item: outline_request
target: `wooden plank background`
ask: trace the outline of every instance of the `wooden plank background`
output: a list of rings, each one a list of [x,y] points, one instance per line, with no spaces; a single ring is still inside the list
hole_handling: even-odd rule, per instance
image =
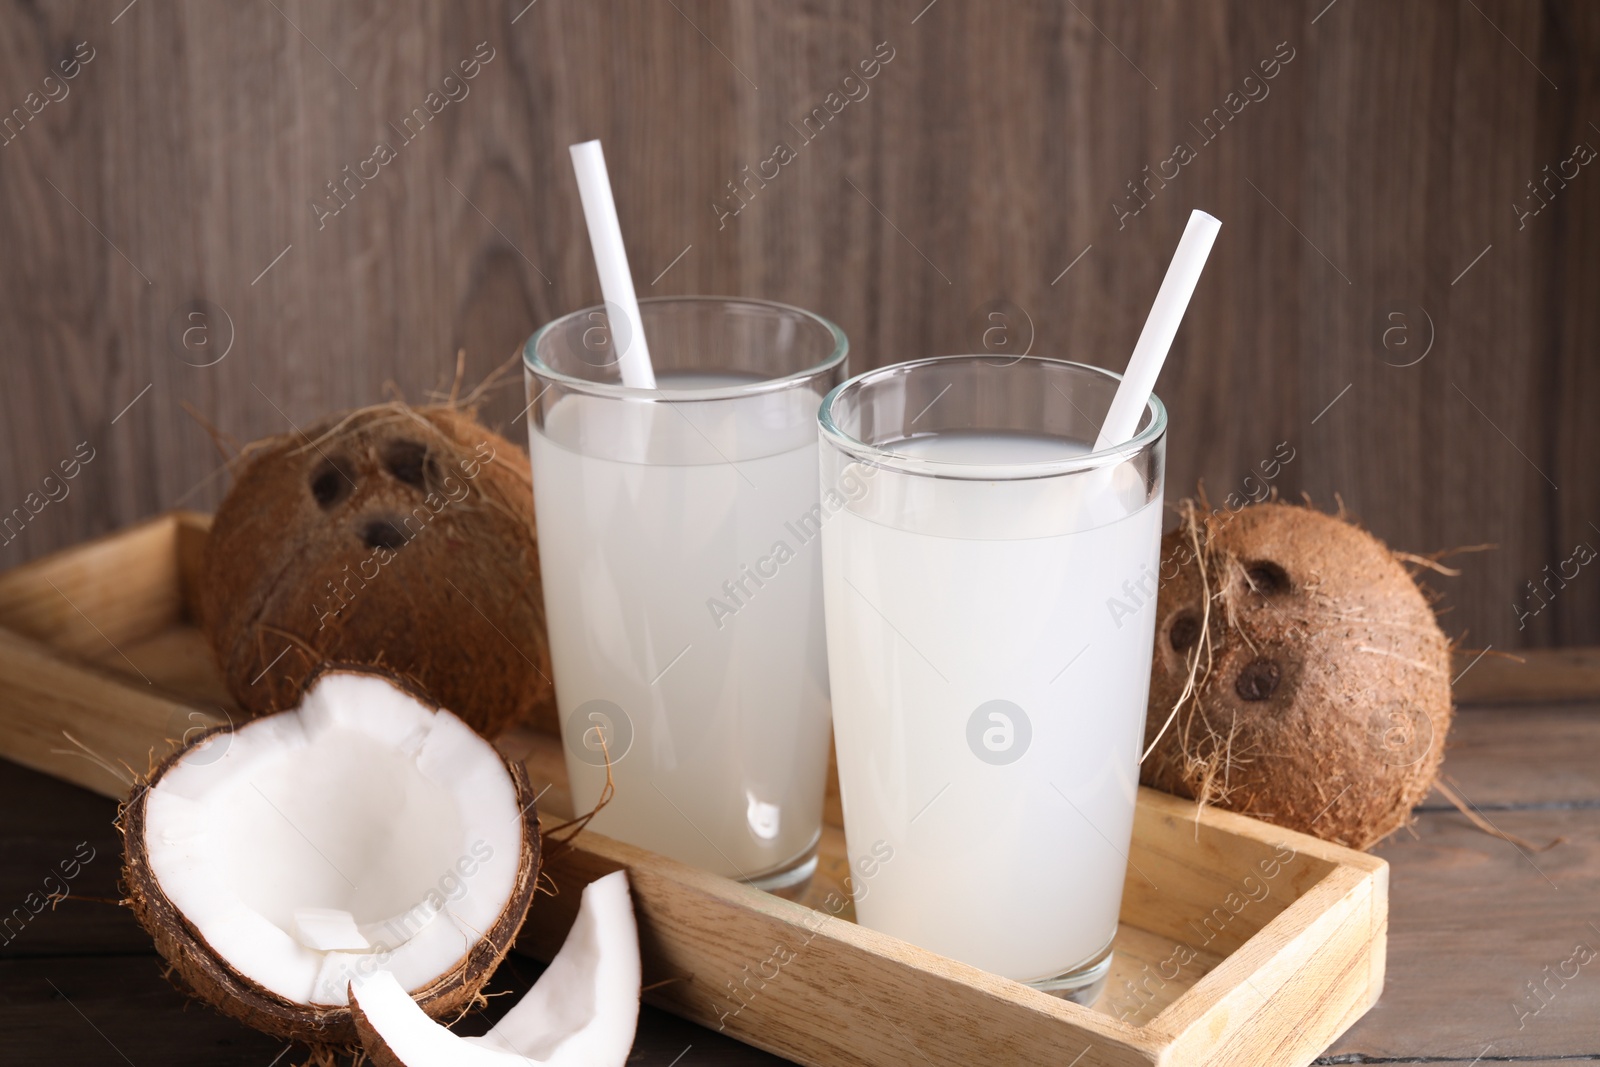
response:
[[[241,441],[378,398],[390,381],[412,400],[447,382],[458,347],[474,380],[505,360],[538,323],[599,299],[567,155],[569,142],[602,136],[640,289],[650,293],[738,293],[795,302],[838,320],[852,339],[854,369],[932,354],[981,350],[997,309],[1009,330],[989,343],[1122,367],[1188,211],[1199,205],[1225,220],[1221,238],[1159,390],[1171,409],[1169,500],[1204,482],[1220,500],[1287,441],[1295,456],[1273,483],[1285,494],[1345,505],[1394,546],[1413,551],[1495,542],[1446,581],[1449,629],[1475,647],[1600,643],[1600,568],[1585,568],[1519,626],[1528,584],[1600,539],[1600,363],[1600,167],[1584,166],[1535,215],[1529,184],[1600,139],[1600,6],[1575,0],[1434,2],[986,3],[977,0],[576,2],[325,4],[289,0],[228,4],[117,1],[0,8],[0,111],[15,115],[0,147],[0,383],[0,515],[43,497],[44,479],[85,442],[95,457],[0,548],[3,567],[173,506],[213,507],[226,485],[217,450],[185,406]],[[462,61],[493,55],[411,141],[397,130]],[[331,216],[311,206],[383,141],[396,156]],[[795,156],[732,217],[728,183],[757,168],[782,140]],[[1128,187],[1159,168],[1181,140],[1195,156],[1134,215]],[[808,144],[790,124],[855,95]],[[1256,96],[1210,141],[1196,127],[1249,92]],[[44,81],[73,52],[92,56],[71,81]],[[509,425],[522,405],[513,387],[486,414]],[[876,52],[892,56],[869,82],[843,80]],[[1267,83],[1244,81],[1273,57],[1291,56]]]

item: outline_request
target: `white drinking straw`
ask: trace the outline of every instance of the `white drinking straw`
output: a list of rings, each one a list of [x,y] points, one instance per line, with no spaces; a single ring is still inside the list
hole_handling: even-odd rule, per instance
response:
[[[1097,451],[1132,440],[1150,398],[1156,381],[1201,274],[1221,224],[1218,219],[1200,210],[1194,210],[1183,234],[1102,426],[1095,445]]]
[[[1190,218],[1097,437],[1095,452],[1131,441],[1149,401],[1161,369],[1221,225],[1219,220],[1196,209]],[[1091,472],[1080,484],[1076,525],[1108,523],[1127,514],[1132,501],[1144,502],[1144,486],[1132,463],[1124,462],[1113,468]]]
[[[619,368],[624,386],[654,390],[656,382],[600,140],[591,140],[569,146],[604,300],[609,304],[621,309],[627,317],[629,327],[625,344],[619,344]],[[612,333],[615,344],[617,331],[613,325]]]

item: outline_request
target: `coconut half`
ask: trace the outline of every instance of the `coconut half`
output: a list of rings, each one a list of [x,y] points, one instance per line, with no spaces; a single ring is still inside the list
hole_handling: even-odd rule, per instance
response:
[[[351,997],[362,1044],[378,1067],[511,1067],[532,1064],[560,1067],[621,1067],[629,1056],[638,1020],[641,974],[637,929],[625,873],[618,870],[585,887],[577,919],[557,956],[528,993],[487,1033],[480,1037],[459,1037],[431,1019],[413,999],[396,976],[386,971],[352,983]]]
[[[219,1010],[263,1031],[315,1044],[354,1045],[357,1039],[347,996],[351,982],[384,970],[430,1014],[449,1017],[468,1007],[509,949],[531,903],[540,860],[537,821],[526,773],[451,713],[435,708],[388,676],[368,670],[332,669],[315,678],[299,707],[203,735],[160,765],[124,808],[125,880],[132,908],[181,982]]]

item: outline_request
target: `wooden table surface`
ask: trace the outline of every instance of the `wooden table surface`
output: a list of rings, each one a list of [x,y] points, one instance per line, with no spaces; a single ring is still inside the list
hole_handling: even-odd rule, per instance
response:
[[[1463,707],[1451,737],[1446,773],[1485,820],[1504,831],[1542,844],[1564,838],[1548,850],[1533,852],[1480,831],[1436,793],[1420,808],[1415,825],[1378,847],[1392,867],[1387,988],[1381,1001],[1317,1063],[1452,1064],[1600,1061],[1600,701]],[[0,760],[0,916],[21,904],[65,858],[94,854],[72,886],[71,899],[4,933],[0,956],[0,1064],[275,1067],[304,1061],[304,1051],[264,1037],[185,1000],[162,977],[162,964],[127,911],[114,905],[120,851],[112,801]],[[665,1067],[782,1063],[774,1057],[647,1007],[630,1064]],[[497,976],[494,990],[518,989],[533,979],[540,965],[514,955]]]

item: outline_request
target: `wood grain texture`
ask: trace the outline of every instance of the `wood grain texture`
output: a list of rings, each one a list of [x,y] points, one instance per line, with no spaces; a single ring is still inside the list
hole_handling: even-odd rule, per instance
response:
[[[1569,647],[1554,649],[1530,649],[1516,656],[1481,656],[1463,651],[1455,653],[1453,694],[1458,704],[1494,704],[1600,700],[1600,649],[1589,647]]]
[[[652,1003],[762,1048],[811,1064],[910,1062],[967,1063],[984,1056],[1036,1063],[1068,1054],[1098,1065],[1307,1063],[1377,1000],[1384,981],[1388,868],[1382,860],[1244,817],[1141,789],[1109,983],[1093,1008],[1072,1004],[854,924],[844,889],[847,867],[842,827],[830,825],[820,846],[819,875],[802,901],[784,900],[593,833],[549,851],[543,876],[555,887],[523,932],[520,947],[549,959],[570,927],[582,887],[599,875],[626,868],[640,922],[645,981]],[[0,724],[0,755],[115,797],[126,796],[139,769],[184,732],[211,722],[216,679],[206,680],[186,593],[203,516],[176,513],[20,568],[1,578],[15,608],[0,632],[0,686],[17,697]],[[505,743],[549,789],[543,819],[566,817],[560,738],[524,730]],[[83,612],[62,612],[75,595],[93,605],[117,641]],[[95,661],[102,641],[125,667]],[[14,911],[22,934],[32,919]]]
[[[1496,878],[1506,881],[1513,897],[1531,871],[1518,871],[1508,845],[1466,833],[1459,816],[1443,811],[1438,816],[1463,828],[1454,841],[1464,848],[1442,863],[1436,850],[1385,845],[1381,853],[1392,863],[1391,901],[1406,910],[1391,919],[1389,969],[1384,999],[1321,1062],[1358,1063],[1363,1055],[1401,1067],[1484,1062],[1554,1064],[1558,1040],[1594,1003],[1580,996],[1588,982],[1573,984],[1568,1005],[1558,999],[1529,1023],[1531,1045],[1510,1053],[1484,1046],[1515,1024],[1509,991],[1551,961],[1503,954],[1525,933],[1540,935],[1552,919],[1538,908],[1513,908],[1484,921]],[[18,1062],[96,1065],[120,1061],[77,1010],[114,1038],[135,1063],[264,1066],[282,1047],[184,1001],[164,980],[146,939],[123,910],[80,898],[45,912],[0,951],[0,1051]],[[0,761],[0,895],[13,904],[36,888],[37,877],[86,840],[99,852],[73,886],[79,897],[115,895],[114,849],[113,804],[102,797]],[[690,1045],[694,1050],[678,1064],[769,1064],[777,1060],[647,1007],[633,1061],[645,1067],[665,1067]],[[1543,779],[1536,767],[1570,746],[1570,738],[1550,743],[1543,753],[1511,762],[1452,754],[1459,777],[1470,794],[1482,778],[1511,774],[1523,783],[1523,801],[1540,805],[1561,799],[1564,779]],[[1481,709],[1463,715],[1463,735],[1490,737],[1514,730],[1527,709]],[[1393,1059],[1374,1050],[1419,1047],[1427,1051]],[[1408,1045],[1403,1039],[1414,1021],[1427,1021],[1425,1032]],[[1505,848],[1508,852],[1488,871],[1478,856]],[[1591,1027],[1583,1056],[1600,1056]],[[1592,704],[1581,712],[1600,725],[1600,710]],[[47,979],[71,997],[71,1004],[51,993]],[[1450,968],[1466,969],[1458,980],[1440,980]],[[1484,926],[1487,937],[1465,936]]]
[[[1459,713],[1447,743],[1444,773],[1467,801],[1488,810],[1550,807],[1600,806],[1600,722],[1596,699],[1583,704],[1507,706],[1465,709]],[[1444,797],[1434,793],[1423,804],[1424,809],[1456,810]]]
[[[1081,1055],[1083,1064],[1307,1064],[1371,1004],[1382,987],[1388,866],[1374,858],[1212,809],[1196,820],[1192,804],[1142,789],[1130,858],[1133,869],[1155,872],[1167,888],[1124,895],[1114,976],[1092,1011],[1036,992],[814,909],[774,898],[597,835],[587,835],[545,868],[559,891],[549,906],[557,917],[527,927],[521,945],[543,958],[553,952],[584,883],[626,867],[639,911],[646,983],[662,983],[649,999],[677,1013],[807,1064],[968,1063],[984,1058],[1021,1063],[1065,1061]],[[1225,955],[1179,968],[1166,982],[1152,975],[1173,962],[1176,941],[1199,944],[1198,924],[1281,844],[1291,851],[1273,891],[1212,946]],[[1170,988],[1147,1013],[1117,1009],[1138,1005],[1134,982]]]
[[[1564,997],[1531,1017],[1540,1024],[1530,1035],[1494,1022],[1496,1006],[1520,1024],[1515,997],[1499,1005],[1496,989],[1471,976],[1489,970],[1485,951],[1540,980],[1546,963],[1534,958],[1554,930],[1582,915],[1562,897],[1517,892],[1525,914],[1512,928],[1468,939],[1445,937],[1462,926],[1461,910],[1445,908],[1441,897],[1459,893],[1468,904],[1537,875],[1553,887],[1574,882],[1585,899],[1594,877],[1596,827],[1590,825],[1600,784],[1592,757],[1600,743],[1600,720],[1591,704],[1465,709],[1449,741],[1447,774],[1479,815],[1495,825],[1529,823],[1533,829],[1512,830],[1540,840],[1568,838],[1547,853],[1516,854],[1528,867],[1499,872],[1487,887],[1479,883],[1481,866],[1507,861],[1511,846],[1469,829],[1454,808],[1435,795],[1422,807],[1416,827],[1385,844],[1382,855],[1405,857],[1406,890],[1422,897],[1404,933],[1417,942],[1393,977],[1382,1011],[1334,1048],[1337,1055],[1443,1054],[1465,1058],[1478,1038],[1523,1052],[1585,1049],[1586,997]],[[6,625],[38,638],[0,634],[0,656],[13,702],[0,736],[10,755],[105,792],[119,792],[127,783],[58,735],[62,726],[77,731],[110,766],[147,763],[155,741],[208,721],[207,700],[225,704],[198,633],[184,622],[186,601],[180,588],[205,518],[180,514],[0,576],[11,606]],[[1183,1026],[1178,997],[1199,979],[1243,966],[1243,959],[1205,951],[1178,981],[1152,983],[1148,973],[1170,955],[1174,939],[1194,940],[1189,930],[1231,886],[1203,873],[1220,866],[1215,853],[1202,861],[1145,850],[1135,854],[1125,902],[1138,919],[1122,927],[1107,1008],[1134,1006],[1138,1023],[1155,1020],[1180,1041],[1189,1033],[1202,1049],[1215,1041],[1202,1019]],[[1268,979],[1254,969],[1229,1017],[1252,1025],[1230,1031],[1257,1043],[1264,1026],[1286,1043],[1274,1053],[1286,1060],[1315,1054],[1319,1046],[1296,1047],[1306,1032],[1303,1014],[1259,1016]],[[548,739],[523,731],[504,740],[509,753],[526,760],[549,814],[570,815],[559,749]],[[141,938],[100,907],[81,899],[68,906],[83,917],[65,928],[55,919],[28,927],[22,952],[51,955],[50,931],[100,930],[107,948],[136,949]],[[1270,885],[1270,910],[1241,915],[1213,946],[1228,953],[1322,876],[1323,870],[1301,865]],[[1583,674],[1593,655],[1566,651],[1534,654],[1522,669],[1532,681],[1554,676],[1556,696],[1576,687],[1558,667]],[[822,868],[807,902],[815,908],[842,891],[842,837],[836,824],[828,829]],[[1361,979],[1331,953],[1323,953],[1325,989]],[[20,872],[47,868],[26,846],[5,850],[8,866]],[[1414,1040],[1408,1012],[1441,1012],[1446,1019]],[[102,865],[79,887],[84,895],[107,895],[108,870]],[[1440,833],[1452,837],[1445,854],[1414,847]],[[690,978],[684,997],[715,994],[715,983]],[[1476,1007],[1465,1017],[1439,1005],[1464,999]],[[104,826],[92,847],[115,853]],[[74,660],[98,662],[105,674],[86,674]],[[186,702],[174,706],[164,694],[187,694]],[[1439,981],[1441,959],[1448,959],[1449,980]],[[62,610],[62,604],[87,606],[88,614]],[[1531,692],[1525,684],[1511,687],[1522,700]],[[1312,1003],[1350,1003],[1323,995]]]
[[[1394,935],[1383,1001],[1330,1049],[1326,1062],[1469,1062],[1487,1053],[1504,1062],[1546,1062],[1549,1055],[1594,1059],[1594,988],[1576,979],[1543,988],[1555,994],[1529,1018],[1528,981],[1545,982],[1583,939],[1584,905],[1600,888],[1600,826],[1594,821],[1597,781],[1592,755],[1600,741],[1600,717],[1593,704],[1466,709],[1457,718],[1447,770],[1482,818],[1535,840],[1566,839],[1546,851],[1526,853],[1478,831],[1436,797],[1423,807],[1417,826],[1383,844],[1397,910],[1381,930]],[[5,691],[25,694],[0,720],[5,752],[108,794],[120,794],[126,782],[59,746],[53,726],[80,719],[97,752],[134,763],[191,719],[215,690],[204,682],[200,636],[182,620],[192,592],[182,589],[204,517],[167,515],[116,539],[86,546],[0,578],[15,608],[7,621],[52,643],[14,633],[2,659],[19,666]],[[148,984],[153,962],[107,962],[104,953],[140,952],[141,938],[121,911],[92,901],[115,883],[109,868],[91,862],[77,888],[79,898],[38,916],[0,950],[0,1032],[28,1052],[50,1041],[53,1062],[105,1062],[105,1051],[62,1025],[91,1016],[135,1037],[138,1050],[169,1048],[163,1062],[256,1062],[254,1039],[224,1046],[244,1033],[207,1015],[191,1029],[176,997]],[[1196,973],[1156,991],[1148,1022],[1182,1042],[1211,1037],[1203,1019],[1185,1025],[1184,991],[1225,984],[1238,999],[1218,1032],[1224,1039],[1260,1036],[1230,1022],[1252,1015],[1282,1061],[1304,1062],[1314,1050],[1298,1021],[1320,1011],[1281,1010],[1293,996],[1332,1011],[1361,956],[1326,952],[1286,979],[1277,961],[1299,957],[1277,920],[1263,927],[1252,914],[1235,931],[1263,934],[1229,957],[1203,952]],[[0,776],[0,889],[22,901],[53,864],[86,841],[102,855],[115,847],[108,804],[14,768]],[[1204,903],[1222,887],[1193,874],[1214,864],[1142,852],[1133,856],[1141,870],[1182,891],[1162,898],[1131,877],[1128,903],[1149,931],[1125,926],[1119,935],[1118,981],[1144,982],[1142,963],[1158,965],[1185,906]],[[665,1044],[651,1036],[671,1020],[647,1010],[637,1053],[645,1063],[667,1063],[697,1043],[713,1063],[771,1062],[707,1032],[680,1028]],[[52,581],[57,595],[93,605],[133,661],[95,647],[92,620],[64,615],[42,592]],[[526,734],[511,739],[540,783],[560,780],[562,765],[548,739]],[[1301,891],[1338,892],[1307,865],[1270,884],[1275,908]],[[1379,916],[1350,895],[1323,916],[1365,921],[1369,938]],[[552,903],[530,934],[546,930],[546,952],[575,897]],[[1250,980],[1267,989],[1257,998],[1240,993],[1228,971],[1261,964]],[[1169,842],[1208,851],[1187,818]],[[56,646],[102,661],[87,673]],[[66,997],[43,999],[45,986],[70,982]],[[110,595],[124,577],[142,596]],[[836,866],[825,865],[818,882],[839,885]],[[545,807],[560,812],[561,792],[552,787]],[[171,693],[191,693],[192,704],[171,704]],[[841,850],[835,827],[824,849]],[[1214,812],[1207,826],[1237,818]],[[858,1029],[882,1031],[878,1017]]]
[[[1421,807],[1415,827],[1399,832],[1373,851],[1391,864],[1389,966],[1383,1000],[1328,1051],[1333,1062],[1438,1060],[1536,1062],[1563,1054],[1580,1060],[1600,1057],[1600,983],[1594,971],[1600,959],[1577,968],[1577,978],[1552,981],[1535,1000],[1526,983],[1543,984],[1569,958],[1579,942],[1600,953],[1600,917],[1592,906],[1600,896],[1600,772],[1593,755],[1600,750],[1600,703],[1470,708],[1459,714],[1446,754],[1445,771],[1479,817],[1538,846],[1564,839],[1543,851],[1520,848],[1474,828],[1456,808],[1436,793]]]
[[[1445,624],[1475,647],[1600,643],[1600,578],[1586,568],[1533,613],[1527,585],[1600,536],[1597,342],[1600,338],[1600,176],[1587,167],[1523,221],[1512,205],[1582,140],[1600,148],[1600,12],[1580,0],[1389,3],[981,3],[975,0],[617,2],[212,5],[106,2],[0,8],[0,111],[21,106],[80,41],[95,58],[0,149],[0,313],[9,328],[0,393],[0,516],[24,508],[0,549],[8,565],[174,506],[212,507],[227,484],[218,451],[185,406],[240,441],[379,398],[390,381],[413,400],[447,383],[459,348],[475,380],[508,358],[538,323],[599,299],[565,145],[602,136],[639,288],[649,294],[734,292],[794,302],[838,320],[852,339],[854,368],[989,346],[1122,366],[1189,208],[1206,207],[1226,225],[1159,390],[1171,409],[1169,500],[1204,484],[1222,502],[1285,441],[1296,451],[1273,485],[1332,507],[1336,495],[1392,546],[1414,552],[1493,541],[1499,551],[1465,558],[1463,577],[1435,581],[1454,607]],[[404,121],[482,41],[494,52],[468,89],[406,140]],[[350,181],[336,216],[311,207],[383,142],[396,154],[370,181]],[[82,441],[96,455],[65,488],[43,481]],[[515,387],[493,398],[485,415],[518,435]],[[1182,140],[1195,155],[1169,182],[1149,178]],[[795,155],[771,180],[748,179],[782,140]],[[894,57],[868,82],[841,83],[881,46]],[[1293,56],[1270,82],[1243,84],[1282,45]],[[1203,131],[1211,112],[1262,90],[1213,136]],[[808,141],[803,118],[862,91]]]
[[[1416,835],[1398,834],[1375,851],[1391,863],[1390,957],[1385,995],[1378,1005],[1329,1050],[1330,1055],[1356,1053],[1376,1059],[1435,1056],[1471,1059],[1493,1044],[1486,1058],[1565,1056],[1582,1059],[1600,1056],[1600,982],[1594,974],[1600,959],[1568,968],[1566,981],[1558,973],[1579,944],[1600,953],[1593,902],[1600,897],[1600,810],[1578,809],[1486,812],[1502,830],[1543,842],[1560,835],[1567,841],[1543,853],[1526,853],[1473,827],[1458,812],[1428,812],[1417,822]],[[1542,1006],[1527,983],[1546,983]]]

